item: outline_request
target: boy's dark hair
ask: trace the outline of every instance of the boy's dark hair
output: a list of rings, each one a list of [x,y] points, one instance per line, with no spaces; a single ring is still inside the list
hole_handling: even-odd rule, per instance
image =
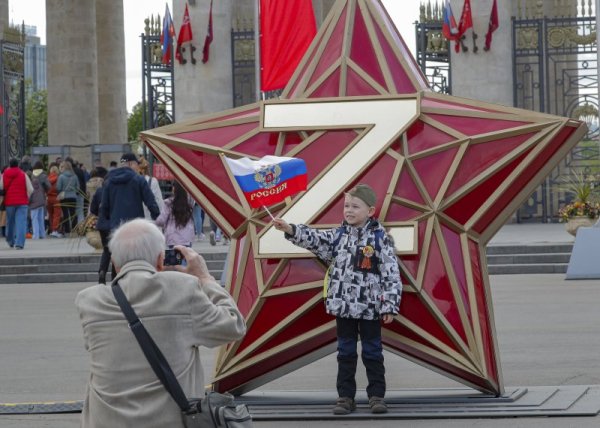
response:
[[[9,166],[11,167],[15,167],[19,166],[19,162],[18,159],[14,158],[11,158],[9,162]]]
[[[42,161],[38,160],[39,161],[36,161],[33,167],[33,169],[43,169],[43,165]]]

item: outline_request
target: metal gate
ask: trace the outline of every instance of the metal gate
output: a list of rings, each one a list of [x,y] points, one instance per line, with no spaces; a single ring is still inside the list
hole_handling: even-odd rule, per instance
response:
[[[596,32],[595,17],[591,16],[591,8],[581,10],[573,3],[569,9],[562,11],[563,16],[574,15],[573,17],[523,19],[513,18],[512,32],[513,46],[513,58],[514,106],[576,119],[587,122],[589,132],[573,151],[556,168],[518,211],[516,220],[543,222],[558,221],[558,209],[573,198],[564,192],[564,181],[575,173],[594,183],[600,183],[600,162],[598,114],[598,74],[596,52]]]
[[[0,45],[0,68],[1,72],[0,79],[0,100],[2,111],[0,115],[0,165],[7,165],[11,157],[19,159],[24,155],[25,147],[25,115],[24,111],[25,103],[24,64],[24,43],[1,40]]]

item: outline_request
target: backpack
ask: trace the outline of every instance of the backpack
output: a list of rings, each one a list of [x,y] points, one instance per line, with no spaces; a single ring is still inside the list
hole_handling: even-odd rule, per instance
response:
[[[332,252],[332,259],[330,264],[325,274],[323,285],[323,299],[327,299],[327,295],[329,280],[330,272],[333,266],[335,260],[337,256],[339,244],[344,231],[344,226],[337,227],[335,238],[332,244],[333,249]],[[385,235],[385,231],[379,228],[374,230],[375,248],[376,254],[381,254],[381,243]]]

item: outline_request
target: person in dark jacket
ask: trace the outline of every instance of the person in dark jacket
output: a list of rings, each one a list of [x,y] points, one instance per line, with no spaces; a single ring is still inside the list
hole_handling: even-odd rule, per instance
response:
[[[100,178],[99,184],[91,198],[89,209],[90,213],[98,217],[96,228],[99,232],[103,248],[103,252],[101,256],[99,271],[99,283],[106,284],[106,273],[110,264],[111,254],[108,247],[110,231],[108,219],[100,220],[100,204],[102,196],[103,186],[105,180],[108,172],[105,168],[100,166],[94,170],[94,176]]]
[[[138,173],[139,161],[133,153],[124,153],[120,160],[121,166],[108,174],[103,185],[97,225],[98,230],[113,231],[122,223],[135,218],[144,218],[144,204],[149,210],[153,221],[159,216],[160,211],[150,187],[144,178]],[[100,266],[100,283],[105,280],[106,270]]]

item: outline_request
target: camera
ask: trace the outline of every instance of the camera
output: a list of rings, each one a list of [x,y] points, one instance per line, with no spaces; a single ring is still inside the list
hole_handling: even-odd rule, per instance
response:
[[[164,263],[164,265],[169,266],[180,265],[184,262],[184,258],[180,251],[177,250],[173,248],[170,248],[165,250]]]

